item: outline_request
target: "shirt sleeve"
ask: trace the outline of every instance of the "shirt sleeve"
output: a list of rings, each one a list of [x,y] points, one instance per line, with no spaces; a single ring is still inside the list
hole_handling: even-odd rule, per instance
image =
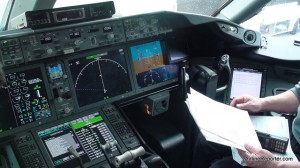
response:
[[[298,107],[298,111],[297,115],[294,120],[292,126],[292,131],[294,136],[298,142],[299,144],[300,142],[300,106]],[[299,101],[300,101],[300,82],[299,80],[298,84],[296,84],[294,88],[291,89],[292,92],[297,96]]]
[[[296,96],[300,102],[300,82],[299,80],[298,84],[295,85],[291,90]]]

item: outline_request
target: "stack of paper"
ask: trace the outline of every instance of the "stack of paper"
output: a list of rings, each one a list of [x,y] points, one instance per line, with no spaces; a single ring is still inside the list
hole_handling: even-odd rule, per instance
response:
[[[241,110],[215,101],[203,95],[192,89],[191,90],[191,94],[188,94],[188,99],[187,97],[186,103],[188,107],[190,112],[205,138],[209,141],[229,146],[240,149],[246,151],[244,147],[245,143],[261,148],[261,146],[252,123],[249,115],[247,111]]]

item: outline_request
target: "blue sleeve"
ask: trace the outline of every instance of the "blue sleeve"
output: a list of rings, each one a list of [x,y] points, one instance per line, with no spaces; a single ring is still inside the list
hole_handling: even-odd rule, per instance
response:
[[[297,97],[300,102],[300,82],[299,80],[298,84],[294,85],[296,86],[291,89],[291,90]]]

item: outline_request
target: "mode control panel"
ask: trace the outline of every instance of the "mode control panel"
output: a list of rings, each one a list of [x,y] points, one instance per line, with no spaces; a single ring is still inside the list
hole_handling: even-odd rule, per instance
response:
[[[99,47],[120,43],[125,41],[124,29],[121,21],[114,21],[116,22],[111,22],[92,25],[82,27],[67,29],[63,30],[32,35],[20,38],[20,42],[24,53],[24,58],[26,62],[33,61],[65,54],[70,54],[76,52]]]
[[[1,57],[2,61],[1,62],[6,66],[17,64],[24,63],[23,53],[22,53],[19,41],[17,38],[15,38],[13,39],[1,40],[0,43],[0,47],[1,49],[0,54],[1,52]]]
[[[172,29],[168,22],[162,19],[158,19],[158,17],[154,16],[144,16],[146,17],[141,17],[125,19],[124,22],[124,27],[127,41],[155,36],[161,34],[162,34],[173,31],[172,30]]]

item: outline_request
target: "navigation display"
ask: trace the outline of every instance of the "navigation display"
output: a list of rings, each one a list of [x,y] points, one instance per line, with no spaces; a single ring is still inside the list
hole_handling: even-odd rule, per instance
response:
[[[42,141],[42,143],[51,157],[52,162],[55,167],[76,167],[78,164],[73,155],[66,150],[71,146],[76,150],[84,163],[88,162],[101,157],[104,155],[101,149],[101,145],[103,145],[107,142],[113,142],[115,139],[101,116],[99,113],[93,113],[93,114],[68,122],[49,128],[44,130],[38,131],[38,136]],[[110,149],[117,155],[117,149],[115,146]]]
[[[5,76],[6,82],[6,86],[0,89],[0,133],[11,129],[29,124],[34,122],[38,120],[49,118],[51,115],[48,98],[42,73],[40,67],[30,69],[11,73],[7,73]]]
[[[99,52],[75,59],[69,60],[68,62],[71,73],[79,107],[80,107],[108,99],[112,97],[118,96],[131,91],[132,90],[129,75],[128,69],[125,58],[125,53],[123,49],[118,49],[110,51]]]
[[[130,47],[130,51],[133,62],[134,67],[134,71],[136,76],[137,83],[139,88],[142,88],[160,83],[174,79],[178,78],[178,71],[179,67],[176,65],[165,65],[164,60],[167,56],[163,49],[160,41],[155,41],[147,43],[138,45],[137,45]]]

